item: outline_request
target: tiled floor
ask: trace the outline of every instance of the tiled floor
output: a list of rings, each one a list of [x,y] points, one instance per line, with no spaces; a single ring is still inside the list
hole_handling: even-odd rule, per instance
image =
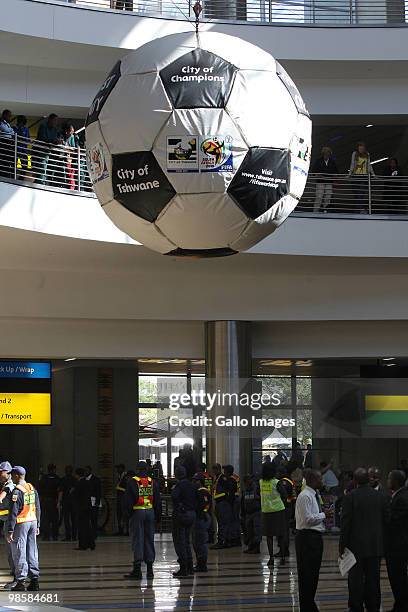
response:
[[[61,607],[72,610],[135,611],[211,611],[224,612],[247,610],[286,612],[298,611],[297,599],[296,566],[291,543],[291,558],[282,568],[277,560],[271,570],[266,567],[267,556],[265,546],[260,557],[244,555],[238,548],[210,552],[209,573],[178,581],[170,575],[177,567],[173,546],[167,533],[157,539],[156,548],[155,579],[136,583],[124,579],[123,574],[130,569],[131,553],[128,538],[99,538],[96,551],[75,551],[72,543],[40,543],[41,577],[41,591],[58,595]],[[340,576],[337,565],[337,538],[328,536],[325,540],[325,550],[317,597],[321,611],[341,612],[347,609],[347,582]],[[14,610],[54,612],[62,608],[49,605],[34,606],[8,602],[6,593],[0,595],[0,612]],[[392,598],[384,564],[382,570],[382,584],[384,611],[392,608]],[[0,581],[8,581],[3,544],[0,548]]]

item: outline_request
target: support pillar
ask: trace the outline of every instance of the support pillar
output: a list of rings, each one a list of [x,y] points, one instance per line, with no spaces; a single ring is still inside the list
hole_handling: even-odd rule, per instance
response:
[[[205,323],[206,368],[206,392],[238,393],[243,391],[243,387],[249,380],[251,376],[251,322],[239,321],[213,321]],[[240,407],[236,405],[227,410],[224,406],[216,404],[213,409],[208,415],[213,419],[213,426],[207,429],[207,443],[206,454],[208,467],[217,462],[221,464],[233,464],[236,473],[242,475],[252,471],[252,449],[251,428],[227,427],[216,427],[215,422],[216,415],[242,416],[251,419],[251,410],[247,407]]]

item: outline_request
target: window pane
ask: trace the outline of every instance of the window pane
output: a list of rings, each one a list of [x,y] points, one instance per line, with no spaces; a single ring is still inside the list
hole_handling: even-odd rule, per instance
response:
[[[301,377],[297,376],[296,379],[296,387],[297,405],[302,405],[307,406],[312,405],[312,396],[311,381],[311,377]]]
[[[261,381],[262,387],[262,391],[271,395],[274,393],[278,393],[281,400],[281,404],[286,405],[291,405],[291,378],[288,376],[275,376],[273,377],[260,377],[255,380]]]
[[[312,443],[313,432],[312,423],[312,415],[313,411],[310,409],[297,409],[297,437],[303,448],[306,448],[307,443]]]

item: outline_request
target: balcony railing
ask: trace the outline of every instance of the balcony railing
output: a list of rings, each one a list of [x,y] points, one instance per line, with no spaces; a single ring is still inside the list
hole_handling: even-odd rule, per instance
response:
[[[271,0],[202,0],[203,11],[202,16],[203,20],[237,21],[260,23],[269,23],[303,25],[342,26],[392,25],[406,25],[407,19],[405,0],[283,0],[279,1]],[[131,13],[141,16],[150,16],[180,19],[195,19],[191,8],[194,3],[187,0],[65,0],[67,4],[83,7],[89,7]],[[65,3],[63,0],[57,0],[58,3]]]
[[[408,176],[351,176],[342,174],[330,175],[309,174],[304,194],[296,209],[296,213],[323,215],[327,214],[346,215],[408,215]],[[84,149],[57,144],[51,144],[14,135],[10,137],[0,136],[0,180],[9,180],[26,185],[40,185],[54,190],[93,196],[93,190],[86,163],[86,153]]]
[[[12,179],[26,183],[33,183],[54,188],[78,192],[92,192],[92,185],[86,165],[86,151],[78,147],[72,147],[61,144],[52,144],[30,139],[15,135],[10,137],[0,136],[0,178]]]
[[[406,215],[408,211],[408,176],[375,176],[369,175],[353,176],[336,174],[332,175],[309,174],[305,190],[297,208],[295,212],[350,214],[401,215]]]

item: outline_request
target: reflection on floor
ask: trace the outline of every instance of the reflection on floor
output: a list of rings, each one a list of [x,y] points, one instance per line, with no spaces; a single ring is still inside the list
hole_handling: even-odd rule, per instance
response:
[[[147,583],[145,578],[140,584],[125,580],[122,575],[130,568],[131,554],[128,538],[98,538],[96,551],[75,551],[73,543],[40,543],[41,591],[58,595],[59,606],[70,610],[134,611],[138,610],[168,612],[175,610],[220,611],[226,612],[256,609],[261,612],[272,609],[277,612],[294,612],[298,610],[297,597],[296,566],[293,543],[291,543],[291,556],[286,565],[280,566],[278,559],[272,569],[266,568],[267,556],[264,544],[260,556],[246,555],[236,548],[210,552],[209,572],[181,581],[173,578],[170,573],[178,567],[170,538],[166,533],[157,538],[156,548],[155,579]],[[327,537],[317,599],[321,611],[341,612],[347,609],[347,582],[340,576],[337,565],[337,537]],[[13,610],[61,612],[61,607],[25,605],[11,602],[5,592],[0,594],[0,612]],[[392,608],[392,598],[384,564],[382,568],[382,588],[384,609]],[[6,582],[8,578],[5,563],[5,551],[3,545],[0,549],[1,559],[0,582]]]

